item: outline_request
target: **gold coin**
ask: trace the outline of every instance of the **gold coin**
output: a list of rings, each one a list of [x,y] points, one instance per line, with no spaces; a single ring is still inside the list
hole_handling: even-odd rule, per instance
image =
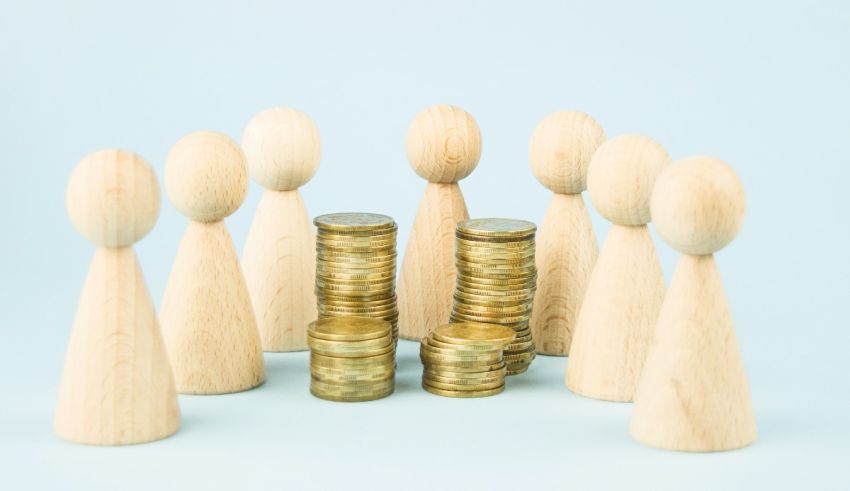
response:
[[[311,387],[310,391],[315,397],[335,402],[361,402],[377,400],[391,395],[394,391],[394,387],[382,392],[380,391],[372,394],[360,395],[347,395],[341,396],[333,394],[325,393],[315,390]]]
[[[427,342],[429,346],[437,348],[456,350],[463,352],[473,353],[490,351],[494,349],[494,345],[458,345],[450,343],[445,343],[435,339],[429,335],[429,336],[420,341],[423,343]],[[502,345],[498,345],[500,351],[503,347]]]
[[[316,274],[316,278],[325,281],[350,281],[354,280],[363,281],[395,281],[395,271],[386,271],[388,272],[370,273],[366,272],[362,273],[330,273],[320,272]]]
[[[474,263],[501,264],[509,264],[518,263],[522,264],[529,261],[533,261],[535,257],[535,248],[523,249],[518,249],[514,252],[505,252],[489,250],[472,249],[471,247],[456,244],[455,251],[455,258]]]
[[[479,218],[458,222],[456,230],[467,235],[490,237],[511,237],[526,236],[535,233],[537,227],[534,223],[524,220],[497,218]]]
[[[536,245],[533,237],[519,240],[509,240],[485,241],[480,238],[469,238],[462,234],[455,234],[455,244],[456,248],[462,248],[470,250],[472,252],[479,252],[483,253],[488,252],[508,253],[512,254],[516,252],[535,249]]]
[[[355,341],[377,339],[387,335],[391,327],[388,322],[368,317],[362,317],[350,316],[343,318],[336,318],[319,320],[311,322],[308,326],[308,336],[318,339],[333,341]]]
[[[328,356],[315,353],[311,353],[310,360],[311,366],[321,366],[325,367],[349,370],[370,369],[376,369],[382,366],[393,366],[395,363],[395,353],[392,351],[382,355],[358,358],[347,358],[332,356]]]
[[[464,398],[484,397],[498,394],[502,392],[505,386],[503,385],[494,389],[483,390],[479,391],[468,391],[446,390],[432,387],[423,382],[422,387],[427,391],[434,394],[447,397]]]
[[[362,350],[367,350],[385,346],[391,341],[391,330],[387,329],[384,335],[376,338],[361,340],[328,340],[314,337],[308,332],[307,344],[318,351],[336,350],[348,352]],[[352,317],[338,317],[338,319],[344,319]],[[317,322],[322,322],[325,320],[321,320]]]
[[[474,314],[474,313],[478,312],[503,315],[517,315],[529,313],[531,312],[532,307],[531,303],[515,304],[511,305],[497,304],[486,304],[488,303],[478,304],[456,300],[454,305],[459,308]]]
[[[447,343],[465,345],[488,345],[493,344],[502,346],[507,344],[512,341],[515,335],[514,331],[496,326],[487,324],[475,323],[452,323],[439,326],[433,330],[431,334],[433,339]]]
[[[516,300],[506,301],[498,297],[474,297],[466,295],[461,295],[456,292],[453,296],[453,301],[465,306],[476,307],[509,308],[519,309],[530,308],[533,302],[529,300],[517,301]]]
[[[330,230],[336,233],[351,231],[369,231],[382,230],[396,228],[396,224],[392,218],[385,215],[370,213],[335,213],[318,216],[313,221],[315,226],[323,230]]]
[[[330,238],[321,236],[317,236],[316,241],[316,246],[317,250],[323,250],[343,252],[364,252],[394,250],[396,249],[396,242],[395,237],[383,238],[376,238],[373,236],[338,238]]]
[[[530,365],[526,365],[522,366],[518,366],[514,369],[510,371],[507,372],[506,376],[509,376],[516,375],[524,373],[528,370],[529,366]]]
[[[502,354],[500,353],[494,355],[482,356],[465,356],[443,355],[430,352],[426,349],[420,348],[420,360],[425,364],[443,366],[456,366],[470,368],[478,366],[487,367],[495,365],[503,361]]]
[[[491,256],[468,256],[458,253],[455,257],[455,265],[462,266],[472,269],[480,268],[485,269],[508,270],[521,270],[535,268],[536,266],[535,259],[533,255],[529,257],[517,259],[497,259]]]
[[[457,309],[456,305],[451,312],[451,316],[461,320],[465,323],[473,322],[476,323],[482,323],[494,325],[504,326],[507,324],[521,323],[520,322],[526,323],[530,320],[530,315],[514,316],[509,316],[497,313],[492,315],[480,314],[481,313],[472,314],[462,310]]]
[[[354,383],[350,382],[342,383],[336,383],[319,380],[311,376],[311,387],[324,393],[328,393],[340,395],[347,394],[356,395],[361,394],[378,392],[386,390],[394,386],[394,378],[388,378],[384,380],[369,382],[360,382]]]
[[[509,329],[505,329],[498,326],[469,322],[464,323],[444,324],[434,329],[431,333],[431,337],[435,340],[453,344],[480,346],[492,345],[503,346],[511,342],[514,337],[514,332]]]
[[[374,382],[382,381],[394,377],[394,369],[387,369],[375,372],[345,372],[339,373],[329,372],[319,369],[313,369],[311,366],[311,374],[314,379],[324,382],[339,384]]]
[[[385,345],[368,348],[358,349],[344,349],[328,348],[321,346],[319,347],[311,345],[310,348],[312,352],[321,355],[345,358],[364,358],[383,355],[394,352],[395,347],[390,334],[390,339]],[[310,344],[309,339],[307,344]]]
[[[425,350],[436,355],[454,356],[463,357],[479,358],[488,357],[500,357],[502,353],[502,345],[493,344],[487,349],[479,349],[479,346],[473,346],[473,349],[468,349],[463,345],[454,345],[443,342],[441,347],[431,343],[439,342],[427,337],[422,339],[420,345],[420,349]]]
[[[478,365],[474,366],[450,365],[434,364],[429,364],[423,363],[425,369],[435,372],[445,372],[471,374],[480,373],[484,373],[501,370],[506,368],[506,363],[503,361],[495,365],[482,366]]]
[[[506,365],[498,369],[478,372],[460,372],[433,366],[425,366],[423,372],[436,377],[454,379],[482,379],[502,377],[506,374]]]
[[[446,383],[423,377],[423,383],[431,387],[445,390],[464,391],[477,391],[493,389],[503,386],[505,383],[504,378],[500,378],[499,380],[487,383],[469,384],[454,384]]]
[[[451,378],[437,375],[427,370],[423,372],[423,379],[433,382],[444,384],[449,384],[455,386],[478,386],[480,389],[489,384],[501,385],[504,381],[504,374],[498,375],[498,376],[474,378]]]

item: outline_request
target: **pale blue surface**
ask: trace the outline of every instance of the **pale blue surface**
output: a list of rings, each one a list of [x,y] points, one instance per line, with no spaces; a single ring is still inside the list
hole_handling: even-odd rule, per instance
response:
[[[687,2],[510,6],[487,2],[436,2],[406,7],[394,2],[298,3],[139,2],[134,6],[102,1],[58,2],[5,2],[0,12],[0,159],[2,172],[0,336],[0,489],[112,489],[117,481],[127,488],[290,488],[372,485],[384,488],[447,486],[486,487],[680,489],[849,489],[850,317],[847,313],[850,239],[847,142],[850,137],[850,9],[847,2],[709,2],[701,6]],[[541,219],[550,196],[533,178],[527,164],[527,142],[536,123],[553,110],[579,108],[596,116],[609,135],[638,131],[655,137],[677,158],[703,153],[723,158],[737,169],[749,194],[747,218],[742,235],[718,256],[749,375],[760,434],[754,447],[717,455],[678,454],[647,449],[631,441],[626,431],[632,406],[579,399],[561,386],[564,358],[539,358],[526,377],[511,379],[507,393],[487,400],[456,402],[419,391],[415,345],[403,342],[398,394],[380,402],[356,405],[325,403],[309,397],[306,354],[267,356],[269,381],[257,391],[221,397],[181,397],[183,427],[177,436],[159,443],[127,448],[90,448],[63,443],[53,435],[51,418],[67,339],[82,282],[94,249],[72,229],[64,210],[64,189],[72,166],[88,152],[117,145],[143,154],[161,174],[167,149],[186,132],[211,128],[239,138],[246,122],[258,111],[277,104],[298,107],[314,117],[324,139],[322,168],[302,192],[312,214],[355,210],[385,212],[399,220],[402,251],[424,184],[407,165],[402,145],[408,123],[421,108],[434,103],[454,103],[473,113],[482,128],[485,148],[480,166],[462,185],[472,215]],[[165,202],[157,228],[137,246],[153,298],[159,302],[186,220]],[[228,222],[240,250],[261,191],[253,183],[247,202]],[[666,276],[672,272],[676,253],[657,240]],[[594,212],[594,223],[601,240],[608,225]]]

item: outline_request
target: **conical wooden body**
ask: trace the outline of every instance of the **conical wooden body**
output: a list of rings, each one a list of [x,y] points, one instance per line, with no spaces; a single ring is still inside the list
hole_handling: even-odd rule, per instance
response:
[[[652,338],[664,293],[663,275],[650,234],[646,226],[626,226],[613,224],[594,267],[577,321],[566,374],[566,385],[572,391],[591,398],[625,402],[632,401]]]
[[[722,284],[713,256],[684,256],[680,260],[662,307],[653,344],[650,349],[635,401],[635,410],[630,430],[634,438],[650,446],[683,451],[718,451],[738,448],[753,442],[756,437],[756,426],[748,386],[732,321]]]
[[[315,293],[315,268],[316,254],[313,228],[299,190],[282,191],[266,190],[262,197],[246,241],[241,264],[257,321],[263,350],[275,352],[307,350],[307,325],[318,317]]]
[[[140,443],[160,439],[175,433],[179,427],[180,413],[170,366],[152,302],[139,265],[132,247],[114,249],[101,248],[96,252],[83,289],[68,347],[55,416],[55,430],[60,437],[75,442],[99,445],[116,445]]]
[[[438,325],[448,322],[452,304],[452,297],[456,279],[454,259],[454,235],[457,222],[470,218],[458,183],[428,183],[417,213],[407,245],[400,274],[398,287],[399,331],[401,337],[418,341]]]
[[[537,289],[530,324],[538,353],[563,356],[569,353],[576,321],[592,270],[598,254],[597,242],[592,229],[590,217],[581,194],[554,194],[539,231],[537,241],[536,259],[538,275]]]
[[[264,365],[259,335],[247,288],[237,258],[231,237],[223,221],[206,223],[191,221],[181,242],[166,289],[160,316],[164,337],[173,369],[178,392],[190,394],[217,394],[251,389],[264,381]]]

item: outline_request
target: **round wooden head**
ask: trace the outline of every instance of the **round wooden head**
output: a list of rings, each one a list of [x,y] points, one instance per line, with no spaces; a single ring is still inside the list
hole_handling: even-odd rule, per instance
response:
[[[406,141],[406,151],[409,162],[418,175],[432,183],[454,183],[468,176],[477,166],[481,152],[481,134],[477,124],[470,114],[457,107],[445,105],[438,105],[427,108],[418,114],[408,129]]]
[[[130,246],[146,235],[153,227],[158,217],[160,206],[160,194],[156,176],[152,167],[140,156],[124,150],[111,149],[96,152],[87,156],[79,162],[73,171],[68,184],[66,196],[66,205],[72,223],[81,234],[97,246],[115,248]]]
[[[671,158],[661,145],[649,138],[637,135],[624,135],[608,140],[599,147],[593,156],[589,165],[587,181],[589,197],[594,206],[601,215],[613,223],[621,225],[645,225],[651,221],[650,204],[652,190],[659,173],[671,163]]]
[[[245,157],[236,142],[226,135],[214,132],[195,132],[184,137],[176,143],[167,156],[165,170],[165,186],[168,197],[175,207],[183,214],[196,221],[209,222],[220,220],[236,211],[245,199],[247,192],[247,166]]]
[[[743,223],[745,208],[745,195],[741,181],[733,170],[721,160],[709,157],[691,157],[676,162],[659,176],[652,195],[651,206],[655,227],[660,236],[674,248],[683,253],[693,255],[710,255],[723,248],[737,236]]]
[[[595,151],[605,140],[604,131],[597,121],[587,114],[576,111],[559,111],[544,118],[535,129],[530,142],[529,160],[533,174],[542,185],[558,194],[577,194],[585,191],[588,166]]]
[[[242,139],[242,145],[247,158],[251,177],[265,188],[280,191],[295,190],[309,181],[316,174],[321,156],[321,143],[318,129],[312,120],[304,112],[284,107],[277,107],[261,112],[250,121],[244,131]]]

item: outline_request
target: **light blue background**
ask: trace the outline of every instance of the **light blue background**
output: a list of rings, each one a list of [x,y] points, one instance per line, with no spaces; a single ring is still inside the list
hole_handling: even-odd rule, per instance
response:
[[[468,487],[688,489],[849,489],[850,321],[847,311],[850,243],[847,142],[850,137],[850,8],[848,2],[513,2],[117,2],[95,1],[49,2],[3,1],[0,18],[0,164],[2,171],[0,334],[0,488],[175,488],[330,487],[341,484],[387,488]],[[321,130],[324,154],[318,175],[301,190],[312,215],[343,210],[391,213],[399,222],[402,251],[424,184],[407,165],[403,148],[405,129],[418,110],[435,103],[459,104],[477,118],[485,144],[480,165],[462,185],[472,215],[542,219],[550,194],[534,180],[527,163],[527,143],[537,121],[556,109],[581,109],[597,117],[609,136],[635,131],[657,138],[676,159],[702,153],[726,159],[739,173],[748,193],[747,219],[740,237],[718,255],[751,384],[760,433],[753,447],[723,454],[693,455],[650,450],[632,441],[626,433],[632,406],[580,399],[561,386],[565,358],[539,357],[526,377],[511,379],[506,394],[485,400],[459,401],[430,396],[419,390],[415,343],[402,343],[398,394],[379,402],[356,405],[331,404],[308,396],[307,354],[267,355],[268,383],[256,391],[220,397],[180,397],[184,424],[177,436],[152,445],[100,449],[63,443],[52,434],[52,414],[69,330],[93,247],[72,229],[63,206],[66,181],[74,164],[87,153],[106,147],[127,147],[147,157],[161,177],[166,152],[185,132],[220,130],[238,139],[246,122],[261,109],[284,104],[308,112]],[[165,201],[157,228],[136,247],[153,297],[158,305],[186,221]],[[227,221],[240,251],[261,191],[254,183],[245,205]],[[668,279],[677,254],[656,240]],[[594,212],[594,226],[601,241],[609,226]]]

